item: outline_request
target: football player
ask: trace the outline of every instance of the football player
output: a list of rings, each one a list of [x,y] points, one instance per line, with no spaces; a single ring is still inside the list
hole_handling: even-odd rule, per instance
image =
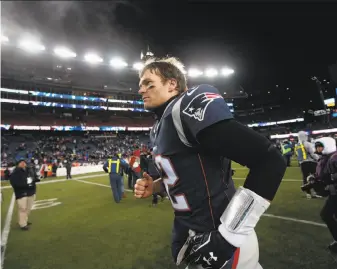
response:
[[[254,229],[263,213],[267,210],[276,193],[286,168],[285,160],[275,147],[264,137],[234,120],[229,108],[217,89],[209,85],[200,85],[187,90],[187,84],[182,64],[174,58],[147,61],[140,73],[139,92],[142,96],[145,109],[153,111],[156,117],[156,122],[151,130],[150,137],[154,151],[156,164],[161,171],[161,178],[155,181],[146,173],[135,183],[135,198],[146,198],[157,192],[166,191],[172,203],[175,213],[172,241],[172,255],[177,265],[185,262],[191,268],[224,268],[253,269],[262,268],[259,262],[258,242]],[[247,166],[250,170],[243,186],[235,190],[231,175],[231,160]]]

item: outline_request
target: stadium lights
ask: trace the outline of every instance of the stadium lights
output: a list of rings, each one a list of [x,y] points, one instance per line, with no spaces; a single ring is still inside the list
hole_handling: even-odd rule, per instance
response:
[[[207,77],[214,77],[218,75],[218,71],[217,70],[213,68],[208,68],[210,69],[206,69],[205,74]]]
[[[234,73],[234,70],[229,68],[224,68],[221,70],[221,74],[225,76],[228,76]]]
[[[9,40],[10,39],[6,36],[2,35],[1,38],[1,42],[4,43],[8,42]]]
[[[22,40],[19,44],[19,46],[20,48],[29,52],[35,53],[40,51],[44,51],[45,49],[45,47],[43,45],[36,41],[30,40]]]
[[[95,54],[91,53],[89,53],[84,56],[86,57],[84,57],[87,62],[94,64],[103,62],[103,59],[99,56]]]
[[[76,57],[76,53],[64,47],[57,47],[54,49],[54,53],[58,56],[62,58],[74,58]]]
[[[234,73],[234,70],[226,67],[218,70],[213,68],[209,68],[202,71],[196,68],[190,68],[187,73],[182,65],[181,67],[178,67],[182,72],[190,77],[198,77],[204,75],[208,77],[215,77],[221,74],[223,76],[228,76]],[[30,52],[35,53],[46,50],[45,46],[43,45],[33,37],[26,37],[20,42],[19,42],[17,47]],[[65,47],[61,46],[54,47],[53,53],[57,56],[63,58],[74,58],[78,56],[75,52]],[[94,64],[103,63],[103,58],[96,54],[91,52],[84,55],[84,61]],[[117,57],[110,60],[110,64],[113,68],[120,69],[130,66],[124,59]],[[136,62],[131,66],[135,70],[141,70],[145,65],[141,62]],[[1,42],[5,43],[9,42],[9,38],[3,34],[1,37]],[[153,52],[147,52],[145,56],[153,56]],[[69,66],[66,70],[72,70]],[[61,69],[61,66],[56,67]]]
[[[203,72],[195,68],[192,68],[188,70],[188,76],[193,77],[197,77],[203,74]]]
[[[128,66],[128,65],[123,59],[119,58],[114,58],[110,60],[110,65],[115,68],[120,69]]]
[[[140,62],[137,62],[133,64],[133,69],[137,70],[141,70],[144,66],[144,64]]]

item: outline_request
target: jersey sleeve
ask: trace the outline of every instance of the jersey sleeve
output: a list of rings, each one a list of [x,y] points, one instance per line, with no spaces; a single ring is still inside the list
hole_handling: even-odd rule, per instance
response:
[[[181,102],[180,113],[182,121],[189,130],[192,135],[196,139],[197,134],[202,130],[220,121],[234,118],[227,104],[216,88],[210,85],[203,84],[193,88],[189,89],[185,94]]]

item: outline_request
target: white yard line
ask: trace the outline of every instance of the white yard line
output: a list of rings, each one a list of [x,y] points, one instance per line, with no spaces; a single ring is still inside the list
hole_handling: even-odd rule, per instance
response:
[[[263,214],[263,216],[268,217],[280,219],[294,222],[307,224],[317,226],[324,227],[328,227],[325,224],[317,222],[310,221],[294,218],[287,217],[274,215],[272,214]]]
[[[102,184],[93,182],[87,181],[76,179],[73,180],[87,184],[90,184],[104,187],[111,188],[111,186],[109,185]],[[128,189],[123,189],[128,192],[132,192],[132,190]]]
[[[11,199],[9,208],[7,214],[4,227],[1,236],[1,269],[4,268],[4,264],[5,254],[7,244],[11,226],[11,222],[13,214],[15,202],[15,195],[13,194]]]

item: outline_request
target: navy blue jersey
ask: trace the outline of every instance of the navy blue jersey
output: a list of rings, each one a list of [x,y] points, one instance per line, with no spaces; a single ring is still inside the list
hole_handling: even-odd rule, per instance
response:
[[[233,182],[231,178],[231,168],[230,161],[221,156],[208,155],[199,148],[197,138],[197,133],[211,125],[223,120],[229,119],[233,117],[228,106],[217,90],[209,85],[199,85],[186,92],[169,103],[161,118],[155,124],[150,135],[155,157],[155,162],[162,174],[163,181],[175,212],[175,222],[186,229],[184,233],[190,229],[200,233],[216,229],[220,223],[220,217],[224,211],[235,191]],[[175,124],[178,120],[180,127]],[[174,111],[178,108],[178,114]]]

